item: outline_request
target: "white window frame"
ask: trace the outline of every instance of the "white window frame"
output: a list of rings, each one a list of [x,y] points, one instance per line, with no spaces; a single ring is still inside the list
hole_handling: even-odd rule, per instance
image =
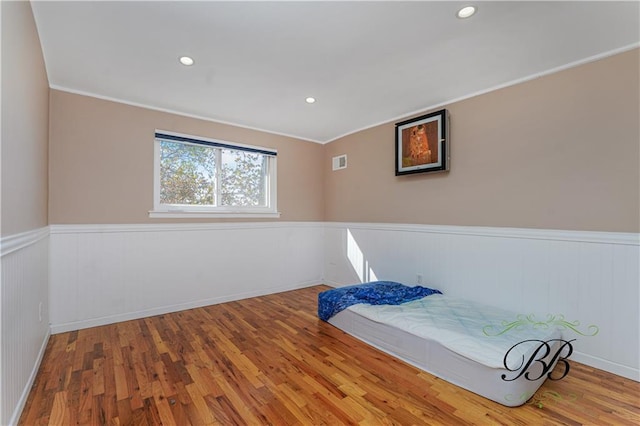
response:
[[[281,215],[277,210],[277,150],[273,149],[218,140],[160,130],[156,130],[154,140],[154,209],[149,211],[149,217],[154,218],[271,218],[277,218]],[[161,161],[161,154],[160,143],[164,140],[188,144],[190,139],[195,146],[200,142],[205,142],[199,145],[209,145],[213,144],[212,149],[237,149],[252,150],[265,154],[267,158],[266,185],[266,198],[267,206],[214,206],[192,205],[164,204],[160,203],[161,183],[160,175]],[[161,137],[165,135],[185,139],[183,140],[175,140]]]

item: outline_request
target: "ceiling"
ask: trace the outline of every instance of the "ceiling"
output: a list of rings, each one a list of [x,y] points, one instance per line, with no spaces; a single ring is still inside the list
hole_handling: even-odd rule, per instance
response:
[[[34,1],[32,6],[44,54],[50,87],[257,129],[323,143],[369,127],[588,60],[636,46],[640,43],[640,2],[475,2],[479,12],[465,20],[455,17],[456,10],[469,2],[237,2],[154,2]],[[195,65],[186,68],[177,61],[182,54],[194,57]],[[304,103],[307,96],[316,97],[316,104]]]

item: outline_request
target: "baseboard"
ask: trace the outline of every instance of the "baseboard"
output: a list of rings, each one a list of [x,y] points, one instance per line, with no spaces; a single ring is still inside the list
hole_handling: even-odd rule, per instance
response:
[[[328,286],[336,288],[337,287],[345,286],[345,284],[330,280],[325,279],[323,283],[324,284]],[[358,284],[354,282],[353,284]]]
[[[568,361],[575,361],[589,366],[595,368],[630,379],[635,381],[640,382],[640,370],[619,364],[613,362],[589,355],[578,352],[574,352]]]
[[[17,425],[35,380],[44,356],[51,333],[48,329],[42,344],[36,361],[33,367],[30,375],[11,417],[9,421],[9,425]]]
[[[323,282],[320,279],[282,286],[266,288],[254,291],[239,293],[206,299],[202,299],[184,303],[169,305],[151,309],[108,316],[81,321],[56,324],[51,324],[51,334],[56,334],[88,328],[143,318],[175,312],[217,304],[277,293],[319,285]]]

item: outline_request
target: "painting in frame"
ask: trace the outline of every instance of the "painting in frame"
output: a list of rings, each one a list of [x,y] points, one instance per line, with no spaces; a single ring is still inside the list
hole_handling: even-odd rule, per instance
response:
[[[429,114],[396,123],[395,170],[396,176],[416,173],[448,171],[450,162],[449,145],[448,111],[444,109]]]

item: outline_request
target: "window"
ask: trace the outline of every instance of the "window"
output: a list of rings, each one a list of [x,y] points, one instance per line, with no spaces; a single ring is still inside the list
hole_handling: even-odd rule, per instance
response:
[[[151,217],[279,217],[276,206],[276,150],[157,131],[155,135],[154,198],[154,210],[149,212]]]

